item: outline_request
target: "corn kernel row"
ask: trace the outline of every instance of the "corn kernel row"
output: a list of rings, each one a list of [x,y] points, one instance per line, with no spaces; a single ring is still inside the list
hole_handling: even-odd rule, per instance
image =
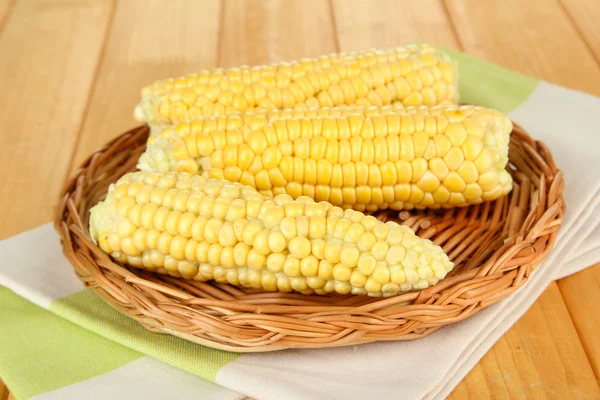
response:
[[[367,117],[379,115],[386,115],[401,112],[405,107],[401,104],[397,103],[381,107],[352,105],[347,106],[298,109],[268,110],[258,110],[253,112],[241,113],[237,112],[218,116],[204,117],[188,122],[182,122],[174,125],[158,126],[154,125],[150,126],[150,136],[147,141],[150,146],[158,135],[166,137],[174,135],[185,136],[191,133],[209,133],[215,131],[230,131],[240,128],[246,135],[249,131],[264,127],[267,123],[271,123],[278,119],[291,120],[303,118],[307,119],[331,117],[342,117],[357,114]]]

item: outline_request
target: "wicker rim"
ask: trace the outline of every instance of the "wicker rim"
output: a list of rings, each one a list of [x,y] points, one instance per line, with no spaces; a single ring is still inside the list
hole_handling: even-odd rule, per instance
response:
[[[564,184],[562,172],[557,168],[547,147],[541,142],[533,140],[518,124],[514,124],[510,145],[508,169],[514,179],[514,189],[509,195],[496,201],[475,206],[439,212],[380,212],[375,215],[382,220],[396,219],[442,247],[455,263],[455,268],[446,279],[427,289],[387,298],[345,295],[327,296],[273,293],[239,288],[227,284],[189,281],[128,268],[115,262],[93,243],[88,233],[88,210],[105,195],[108,186],[124,173],[135,169],[137,159],[144,149],[149,130],[147,126],[137,127],[116,138],[86,160],[65,187],[55,218],[55,228],[60,236],[64,253],[73,266],[77,276],[111,306],[134,319],[151,331],[171,334],[209,347],[238,352],[257,352],[296,348],[314,348],[352,345],[376,341],[407,340],[423,337],[446,325],[462,320],[507,296],[523,285],[554,245],[565,207],[562,195]]]

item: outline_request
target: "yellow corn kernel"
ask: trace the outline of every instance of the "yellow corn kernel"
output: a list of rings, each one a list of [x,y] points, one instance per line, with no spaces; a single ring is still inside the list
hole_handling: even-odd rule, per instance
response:
[[[458,193],[462,192],[465,189],[466,185],[462,177],[456,171],[451,171],[443,181],[444,186],[451,192]]]

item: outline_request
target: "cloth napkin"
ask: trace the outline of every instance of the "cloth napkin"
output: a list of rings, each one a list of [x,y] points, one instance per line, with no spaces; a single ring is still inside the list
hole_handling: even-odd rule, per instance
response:
[[[571,274],[600,261],[600,176],[593,172],[600,166],[595,153],[600,146],[600,137],[595,130],[600,124],[600,99],[517,74],[446,49],[460,63],[460,98],[466,102],[500,109],[549,146],[565,176],[567,209],[555,248],[526,284],[512,295],[466,320],[443,328],[429,336],[415,341],[378,343],[332,349],[290,350],[269,353],[239,354],[211,349],[167,335],[151,333],[105,304],[90,289],[84,289],[61,252],[58,239],[49,224],[0,242],[0,305],[0,375],[18,399],[165,399],[240,399],[246,396],[259,399],[443,399],[488,350],[526,311],[552,280]]]

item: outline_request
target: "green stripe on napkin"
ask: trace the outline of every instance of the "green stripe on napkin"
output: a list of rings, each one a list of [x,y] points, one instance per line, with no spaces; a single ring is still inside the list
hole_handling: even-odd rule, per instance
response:
[[[0,303],[2,308],[0,323],[0,352],[2,359],[0,374],[17,399],[25,399],[88,379],[107,372],[144,356],[138,352],[124,348],[110,340],[75,325],[33,304],[4,287],[0,286]]]
[[[122,345],[150,356],[176,367],[192,373],[214,382],[218,371],[221,367],[238,358],[241,354],[214,349],[196,344],[171,335],[150,332],[134,321],[105,304],[93,291],[88,289],[52,302],[49,309],[53,312],[104,337],[114,341]]]

